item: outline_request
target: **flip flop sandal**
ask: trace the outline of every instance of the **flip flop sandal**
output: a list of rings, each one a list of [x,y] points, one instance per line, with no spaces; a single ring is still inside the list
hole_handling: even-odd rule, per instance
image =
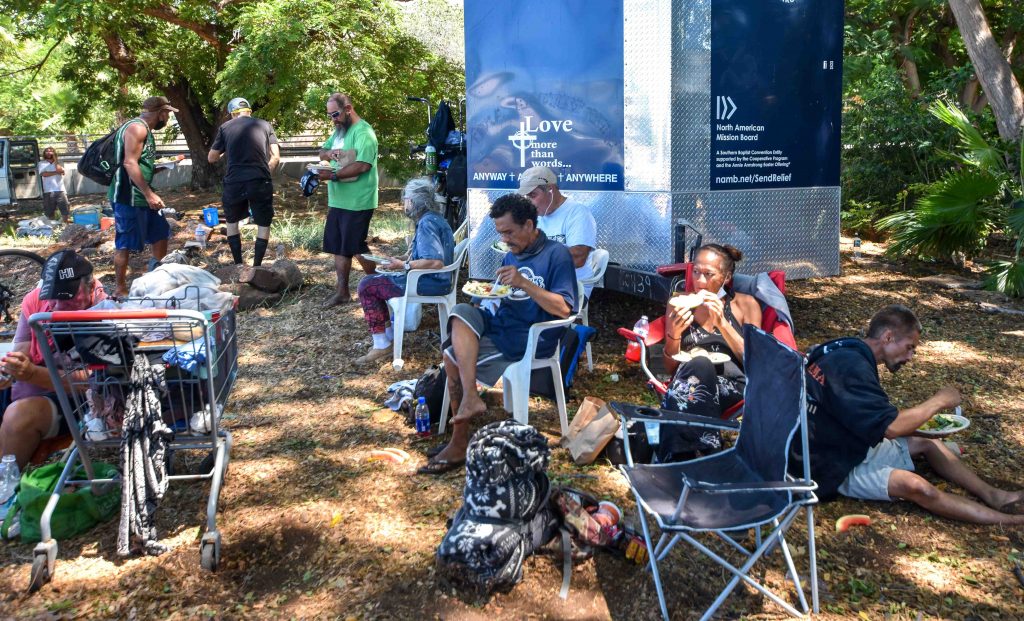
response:
[[[1005,504],[998,509],[999,512],[1011,515],[1019,515],[1024,514],[1024,499],[1022,499]]]
[[[417,470],[417,474],[432,475],[440,475],[462,468],[465,464],[465,459],[456,461],[440,460],[432,460]]]

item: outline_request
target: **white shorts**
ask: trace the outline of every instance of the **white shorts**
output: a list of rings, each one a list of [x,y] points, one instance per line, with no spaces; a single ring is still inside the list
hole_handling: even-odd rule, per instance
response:
[[[853,469],[838,489],[842,495],[858,499],[888,501],[892,500],[888,493],[888,481],[893,470],[901,470],[914,471],[914,465],[910,453],[907,438],[898,438],[894,440],[884,439],[869,450],[864,460]]]

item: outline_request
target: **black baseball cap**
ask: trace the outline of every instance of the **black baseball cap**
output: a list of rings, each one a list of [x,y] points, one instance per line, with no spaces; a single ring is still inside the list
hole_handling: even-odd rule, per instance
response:
[[[93,266],[88,260],[70,249],[56,252],[47,259],[43,267],[39,298],[43,300],[70,300],[77,294],[83,277],[90,276],[93,272]]]

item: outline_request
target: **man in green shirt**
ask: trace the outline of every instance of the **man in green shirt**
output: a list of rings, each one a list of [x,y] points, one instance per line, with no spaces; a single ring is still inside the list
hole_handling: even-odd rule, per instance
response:
[[[328,182],[328,213],[324,231],[323,250],[333,255],[337,277],[337,291],[325,301],[325,306],[329,307],[352,302],[349,287],[349,278],[353,255],[357,257],[366,274],[375,274],[375,264],[360,255],[370,252],[366,241],[373,212],[378,204],[378,174],[377,165],[378,143],[372,127],[357,114],[348,95],[334,92],[327,100],[326,109],[335,126],[334,131],[324,144],[320,153],[320,159],[332,162],[333,171],[321,170],[320,179]]]
[[[154,96],[144,100],[140,115],[122,125],[115,138],[115,160],[118,164],[108,191],[115,218],[115,247],[114,264],[116,280],[116,297],[126,297],[128,293],[126,275],[130,253],[142,251],[146,243],[151,245],[153,259],[160,260],[166,254],[170,229],[165,219],[160,213],[165,204],[151,187],[155,170],[156,148],[152,131],[164,129],[173,113],[177,112],[166,97]]]

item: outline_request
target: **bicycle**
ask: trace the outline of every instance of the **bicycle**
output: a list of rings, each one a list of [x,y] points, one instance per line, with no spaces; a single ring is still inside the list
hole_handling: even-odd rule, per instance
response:
[[[464,125],[465,113],[465,99],[458,102],[459,120],[462,124],[461,130],[459,124],[452,121],[450,107],[446,101],[440,101],[436,112],[432,114],[429,98],[408,96],[407,101],[426,104],[428,126],[425,133],[429,142],[419,145],[414,144],[410,146],[410,160],[418,153],[424,153],[428,145],[432,143],[437,151],[437,171],[433,173],[435,191],[443,208],[443,215],[454,232],[466,220],[466,149]]]
[[[21,310],[21,303],[25,295],[37,286],[41,278],[42,268],[45,262],[44,258],[34,252],[16,249],[0,249],[0,343],[10,342],[15,334]]]

